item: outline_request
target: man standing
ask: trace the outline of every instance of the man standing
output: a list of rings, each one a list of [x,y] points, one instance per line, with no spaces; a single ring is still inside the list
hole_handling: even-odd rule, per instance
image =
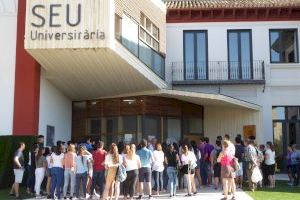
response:
[[[152,192],[151,179],[151,164],[153,160],[153,156],[151,151],[148,149],[147,148],[147,140],[143,139],[141,142],[141,149],[137,151],[137,155],[140,157],[141,163],[141,167],[139,170],[139,176],[140,192],[139,197],[136,199],[141,199],[143,195],[144,189],[143,185],[145,181],[146,189],[148,190],[149,194],[149,199],[153,198],[152,197],[151,192]]]
[[[214,149],[214,146],[213,145],[209,143],[209,139],[210,138],[206,137],[203,139],[205,140],[205,144],[206,144],[204,148],[204,169],[207,176],[207,184],[209,187],[212,183],[212,177],[211,164],[210,157],[211,153]]]
[[[205,168],[205,153],[204,151],[206,144],[203,138],[200,138],[198,148],[201,154],[200,165],[200,172],[202,185],[206,185],[207,183],[207,174]]]
[[[105,164],[104,166],[105,157],[107,153],[103,148],[104,147],[104,143],[101,141],[99,141],[96,146],[97,148],[97,150],[93,152],[92,157],[93,155],[93,176],[91,189],[90,194],[92,197],[97,184],[99,187],[99,193],[102,198],[103,193],[105,178]]]
[[[254,146],[254,142],[255,138],[254,136],[250,136],[248,139],[247,144],[245,151],[245,156],[246,172],[248,180],[249,188],[253,193],[256,187],[256,183],[253,183],[251,179],[253,171],[253,169],[257,166],[258,158],[258,154],[255,147]]]
[[[25,144],[24,142],[20,142],[18,146],[18,148],[14,155],[13,166],[15,178],[15,181],[11,188],[10,195],[15,195],[16,199],[21,199],[19,193],[19,184],[22,183],[24,171],[24,159],[23,152],[25,149]]]

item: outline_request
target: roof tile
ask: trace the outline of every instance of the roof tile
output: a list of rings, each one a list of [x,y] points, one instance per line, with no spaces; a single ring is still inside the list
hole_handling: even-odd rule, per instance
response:
[[[300,7],[300,0],[163,0],[165,3],[168,9],[180,9],[201,8],[252,8],[256,8],[277,7]]]

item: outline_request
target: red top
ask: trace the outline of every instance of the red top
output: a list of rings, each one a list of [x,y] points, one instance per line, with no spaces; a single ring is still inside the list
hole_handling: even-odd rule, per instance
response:
[[[92,153],[94,163],[93,166],[94,171],[100,171],[105,170],[104,161],[105,161],[106,151],[102,149],[103,150],[97,150],[93,152],[93,155]]]

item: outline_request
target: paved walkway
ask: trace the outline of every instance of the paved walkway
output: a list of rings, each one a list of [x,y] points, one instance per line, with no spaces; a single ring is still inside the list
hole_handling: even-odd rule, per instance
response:
[[[221,190],[217,190],[217,191],[212,188],[206,188],[208,187],[201,189],[199,193],[197,195],[189,197],[185,197],[185,195],[186,193],[181,192],[174,198],[171,199],[173,200],[197,200],[201,199],[206,200],[219,200],[222,198],[223,198],[222,192]],[[239,189],[237,190],[236,199],[239,200],[253,200],[252,198],[243,191]],[[168,194],[164,194],[162,195],[158,196],[160,197],[154,195],[153,198],[153,200],[162,199],[170,199]],[[27,200],[37,200],[34,198],[30,199]],[[147,198],[142,198],[145,200],[147,200]],[[124,198],[120,198],[121,200]]]

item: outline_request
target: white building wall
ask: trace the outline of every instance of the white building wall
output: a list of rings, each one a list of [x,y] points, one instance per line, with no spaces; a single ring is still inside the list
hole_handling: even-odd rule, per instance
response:
[[[1,29],[0,34],[0,93],[0,135],[12,135],[13,122],[14,100],[14,94],[15,72],[16,36],[17,32],[17,6],[15,0],[0,0],[0,25]]]
[[[173,89],[212,93],[219,93],[254,103],[262,106],[261,113],[262,129],[257,131],[258,138],[263,142],[273,139],[272,112],[272,106],[300,106],[300,64],[270,64],[269,29],[285,29],[289,28],[298,29],[298,39],[299,41],[300,23],[296,21],[287,21],[283,22],[246,22],[210,23],[206,22],[202,23],[171,23],[167,24],[167,46],[166,69],[166,81],[172,83],[172,71],[171,62],[183,62],[183,30],[207,30],[208,38],[208,61],[227,61],[227,30],[232,29],[252,29],[252,38],[253,60],[263,60],[265,64],[266,85],[237,85],[205,86],[197,85],[183,86],[174,86]],[[209,113],[205,118],[212,116]],[[298,51],[299,54],[299,46]]]
[[[45,77],[43,71],[41,75],[40,90],[40,94],[39,117],[39,134],[45,135],[45,144],[47,139],[47,125],[55,127],[55,135],[54,142],[59,141],[57,140],[67,141],[71,140],[71,134],[72,112],[72,101],[68,98],[51,84]]]

